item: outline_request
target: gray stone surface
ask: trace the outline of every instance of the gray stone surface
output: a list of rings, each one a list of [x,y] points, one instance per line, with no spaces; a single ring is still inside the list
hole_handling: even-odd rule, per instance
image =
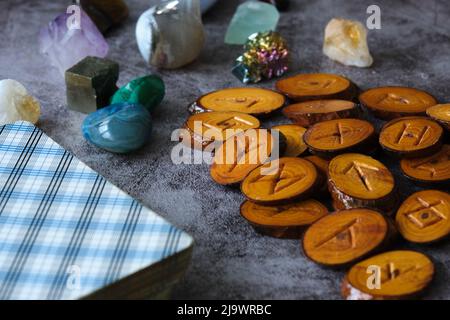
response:
[[[65,105],[64,80],[55,69],[49,69],[47,60],[37,53],[37,34],[39,29],[65,8],[70,1],[51,1],[1,0],[0,8],[0,78],[12,78],[21,82],[41,101],[43,114],[39,126],[50,136],[112,182],[178,226],[193,235],[196,243],[192,263],[184,279],[174,291],[174,298],[255,298],[338,299],[342,272],[322,268],[305,259],[300,250],[299,241],[274,239],[256,234],[239,216],[239,206],[243,199],[239,191],[218,186],[210,180],[207,165],[173,165],[170,159],[170,152],[175,143],[170,141],[171,132],[182,125],[187,116],[186,105],[204,92],[242,84],[230,74],[230,65],[242,49],[222,44],[226,27],[238,2],[237,0],[221,0],[204,18],[207,35],[206,45],[200,57],[195,63],[176,71],[151,70],[140,57],[134,37],[134,26],[139,14],[155,1],[128,0],[131,16],[125,24],[108,35],[107,40],[111,47],[109,57],[119,62],[121,70],[120,85],[135,77],[154,72],[161,74],[167,85],[167,97],[154,115],[155,128],[152,140],[145,148],[129,155],[115,155],[98,149],[86,143],[81,134],[80,127],[85,115],[68,110]],[[333,72],[348,76],[363,88],[384,85],[399,85],[414,86],[429,91],[441,101],[450,101],[449,71],[450,67],[450,28],[448,23],[450,8],[448,1],[376,1],[382,11],[382,29],[369,32],[369,43],[375,62],[371,69],[359,69],[342,66],[327,59],[321,52],[323,29],[330,18],[337,16],[366,21],[366,7],[374,1],[358,1],[294,0],[290,11],[282,14],[279,30],[288,40],[292,49],[292,74],[299,72]],[[411,246],[399,241],[397,247],[414,248],[427,253],[436,260],[437,278],[426,298],[437,299],[450,299],[449,271],[450,263],[450,242],[434,246]],[[398,178],[403,196],[414,189],[404,179]],[[384,161],[396,171],[396,162],[382,157]],[[273,82],[264,82],[262,86],[273,87]],[[276,122],[287,121],[278,116]]]

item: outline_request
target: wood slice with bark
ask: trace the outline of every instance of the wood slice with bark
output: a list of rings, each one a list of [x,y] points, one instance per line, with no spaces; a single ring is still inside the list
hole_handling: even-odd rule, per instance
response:
[[[319,122],[337,119],[350,118],[359,118],[361,114],[360,109],[357,104],[351,101],[343,100],[315,100],[311,101],[307,101],[286,106],[282,111],[284,115],[290,119],[295,124],[305,127],[309,127]]]
[[[435,153],[440,149],[442,144],[443,130],[441,126],[435,121],[425,117],[413,116],[415,117],[405,117],[392,120],[386,123],[382,128],[379,138],[379,142],[383,149],[389,154],[393,156],[409,158],[424,157]]]
[[[241,184],[241,190],[248,200],[258,204],[267,205],[275,205],[284,204],[306,199],[316,191],[320,182],[317,170],[311,162],[300,158],[288,157],[284,157],[267,163],[255,169],[248,174]]]
[[[231,185],[239,183],[253,170],[270,159],[275,153],[279,153],[279,145],[269,130],[265,129],[256,129],[254,130],[248,130],[225,141],[217,150],[214,155],[213,162],[210,168],[210,175],[215,182],[222,185]]]
[[[435,242],[448,237],[450,233],[450,194],[446,192],[435,190],[424,190],[415,193],[408,197],[402,204],[398,210],[396,216],[396,223],[399,233],[408,241],[416,243],[428,243]]]
[[[433,279],[435,271],[434,264],[426,255],[413,251],[400,250],[386,252],[367,259],[356,264],[349,270],[341,286],[341,291],[344,298],[348,300],[393,300],[415,298],[429,286]]]
[[[313,74],[300,74],[280,80],[276,82],[276,89],[292,100],[299,102],[324,99],[333,99],[352,100],[358,95],[358,89],[356,85],[346,78],[335,74],[315,73]]]
[[[380,162],[369,156],[351,153],[338,156],[331,160],[328,169],[328,182],[329,190],[332,196],[335,209],[345,209],[366,207],[377,210],[387,215],[391,214],[395,211],[398,200],[396,192],[394,177],[390,171]]]
[[[448,131],[450,131],[450,104],[438,104],[427,109],[426,112],[428,116],[439,123]]]
[[[450,181],[450,145],[444,144],[438,152],[426,157],[407,159],[402,159],[400,162],[400,167],[403,174],[408,178],[420,185],[443,187],[448,188]]]
[[[286,140],[286,147],[283,153],[283,156],[288,157],[296,157],[300,155],[305,152],[308,148],[304,142],[303,136],[306,131],[306,129],[300,126],[292,124],[287,124],[283,125],[278,125],[271,128],[277,130],[283,135]]]
[[[425,115],[426,109],[437,104],[437,100],[431,95],[426,92],[413,88],[389,86],[370,89],[359,95],[359,100],[362,106],[363,106],[376,117],[385,120],[390,120],[395,118],[407,116]]]
[[[338,211],[325,216],[317,221],[308,228],[304,234],[302,244],[304,254],[310,259],[316,263],[327,266],[336,267],[345,266],[356,262],[379,250],[383,249],[388,243],[391,238],[391,232],[390,225],[384,216],[378,212],[373,210],[361,208]]]
[[[254,227],[257,232],[277,238],[286,238],[299,239],[306,228],[314,222],[328,213],[328,209],[318,201],[311,199],[290,204],[275,206],[265,206],[257,204],[247,200],[242,203],[240,210],[242,216]]]
[[[203,112],[216,111],[226,112],[233,111],[249,114],[260,117],[261,116],[265,116],[284,106],[286,100],[284,96],[281,94],[272,90],[253,87],[246,88],[231,88],[219,90],[203,95],[195,102],[188,107],[188,111],[192,114]]]
[[[259,128],[260,124],[258,119],[250,115],[237,112],[207,112],[193,115],[189,117],[184,126],[187,131],[187,137],[185,132],[180,135],[180,140],[192,147],[196,149],[203,150],[213,142],[221,143],[235,134],[246,130]],[[212,147],[210,151],[215,151]],[[231,131],[235,129],[235,133]]]
[[[328,159],[343,153],[354,152],[368,153],[375,151],[376,134],[373,125],[364,120],[356,119],[337,119],[318,123],[309,128],[304,135],[304,141],[308,146],[311,153],[315,154]]]
[[[321,196],[329,196],[328,191],[328,184],[327,180],[328,170],[329,161],[320,157],[315,155],[310,155],[312,156],[307,156],[303,158],[311,162],[315,165],[318,172],[320,176],[319,188],[318,192],[319,191]]]

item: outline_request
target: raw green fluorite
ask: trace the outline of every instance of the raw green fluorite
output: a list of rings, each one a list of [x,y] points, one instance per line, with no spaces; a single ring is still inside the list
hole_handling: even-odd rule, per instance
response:
[[[124,103],[139,104],[145,107],[148,111],[152,111],[156,106],[160,104],[164,97],[165,93],[165,86],[163,80],[159,77],[155,75],[150,75],[132,80],[126,85],[120,88],[113,96],[111,100],[111,104]]]
[[[67,103],[69,109],[85,113],[91,113],[102,107],[109,105],[109,101],[111,97],[117,89],[116,83],[119,75],[119,67],[117,63],[107,59],[95,57],[87,57],[65,72]]]
[[[229,25],[225,38],[225,43],[230,44],[245,44],[249,36],[255,33],[275,30],[279,19],[279,13],[275,6],[264,2],[256,1],[247,1],[240,5],[236,11]]]

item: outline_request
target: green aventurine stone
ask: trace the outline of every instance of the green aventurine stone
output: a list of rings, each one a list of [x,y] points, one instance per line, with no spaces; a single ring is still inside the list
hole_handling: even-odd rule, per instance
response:
[[[78,5],[86,12],[96,25],[101,32],[104,33],[112,27],[117,25],[124,21],[128,17],[129,13],[128,8],[126,4],[123,0],[74,0],[73,2]]]
[[[163,80],[159,77],[155,75],[150,75],[132,80],[126,85],[120,88],[113,96],[111,100],[111,104],[123,103],[125,102],[135,104],[140,104],[145,107],[148,111],[152,111],[156,106],[160,104],[164,97],[165,93],[165,86]]]
[[[240,5],[236,11],[229,25],[225,38],[225,43],[230,44],[244,44],[247,40],[249,36],[255,33],[275,30],[279,19],[279,13],[275,6],[270,4],[258,1],[247,1]]]
[[[86,57],[74,66],[69,69],[65,72],[67,103],[69,109],[85,113],[91,113],[102,107],[109,105],[109,101],[111,97],[117,89],[116,83],[119,75],[119,65],[115,62],[107,59],[96,57]]]

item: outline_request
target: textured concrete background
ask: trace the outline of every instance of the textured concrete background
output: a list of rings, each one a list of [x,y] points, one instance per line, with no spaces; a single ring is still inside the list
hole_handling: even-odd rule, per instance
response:
[[[109,57],[119,62],[121,69],[119,84],[124,84],[131,79],[152,72],[159,72],[167,84],[167,96],[154,117],[155,128],[152,140],[146,147],[130,155],[115,155],[95,148],[86,143],[82,137],[80,127],[85,115],[70,111],[65,106],[64,81],[55,69],[49,69],[46,59],[37,52],[37,30],[62,11],[71,1],[51,1],[1,0],[0,5],[0,78],[12,78],[21,82],[41,101],[43,114],[39,126],[51,137],[112,182],[181,228],[192,234],[196,242],[192,263],[184,279],[175,290],[174,298],[258,298],[335,299],[340,298],[339,288],[343,272],[321,268],[304,258],[297,241],[273,239],[256,234],[239,216],[239,206],[243,199],[239,191],[218,186],[209,179],[208,165],[172,165],[170,153],[174,143],[170,141],[170,132],[182,125],[187,115],[186,105],[202,94],[220,88],[242,85],[229,73],[230,65],[242,49],[225,45],[223,39],[226,27],[239,0],[222,0],[203,18],[207,35],[206,45],[200,57],[195,63],[176,71],[163,71],[151,70],[140,57],[134,37],[134,27],[139,14],[156,1],[127,0],[132,15],[125,24],[106,36],[110,46]],[[450,101],[449,73],[450,69],[450,4],[446,1],[357,1],[293,0],[291,10],[282,14],[279,30],[288,40],[292,49],[292,74],[300,72],[329,72],[342,74],[352,79],[363,88],[385,85],[399,85],[414,86],[429,91],[441,101]],[[333,62],[322,55],[321,48],[324,27],[331,17],[338,16],[365,21],[367,5],[377,3],[382,9],[382,30],[369,31],[369,43],[375,62],[371,69],[361,69],[346,67]],[[398,247],[417,249],[427,253],[436,260],[437,278],[426,298],[437,299],[450,299],[449,271],[450,265],[450,242],[434,246],[412,246],[399,242]],[[412,191],[410,184],[397,175],[400,190],[404,196]],[[390,159],[381,159],[397,172],[397,164]],[[264,82],[262,86],[273,87],[273,82]],[[278,117],[277,122],[288,122]]]

